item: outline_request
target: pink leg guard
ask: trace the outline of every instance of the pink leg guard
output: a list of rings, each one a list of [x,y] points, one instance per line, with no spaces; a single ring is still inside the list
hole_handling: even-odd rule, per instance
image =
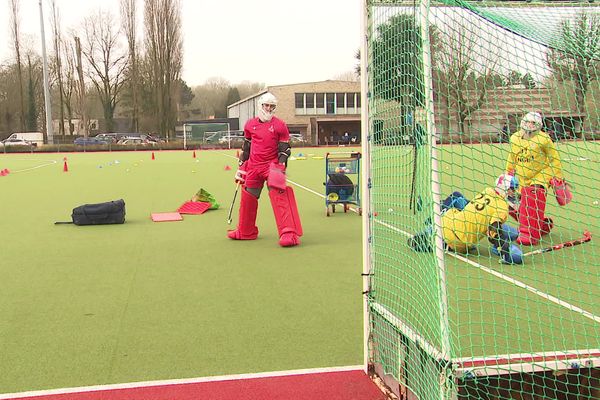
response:
[[[546,221],[544,218],[544,213],[546,205],[546,192],[544,188],[537,186],[529,186],[523,188],[521,194],[521,200],[519,208],[519,236],[516,242],[523,245],[536,245],[539,241],[543,233],[548,233],[552,226],[551,220]]]
[[[258,199],[251,194],[243,187],[241,196],[239,214],[239,219],[237,229],[228,231],[227,235],[230,239],[239,240],[253,240],[257,238],[259,231],[255,224],[256,220],[258,205]]]
[[[297,209],[294,193],[292,187],[287,187],[285,191],[274,189],[269,190],[269,195],[274,213],[280,239],[279,244],[283,247],[287,247],[299,245],[300,241],[299,237],[303,234],[300,220]]]

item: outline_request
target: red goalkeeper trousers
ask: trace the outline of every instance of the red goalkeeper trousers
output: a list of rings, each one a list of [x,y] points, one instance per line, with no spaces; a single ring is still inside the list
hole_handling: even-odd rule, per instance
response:
[[[239,218],[237,229],[228,231],[227,236],[232,239],[237,240],[253,240],[257,238],[259,231],[255,224],[257,215],[258,203],[258,199],[251,194],[243,187],[240,201]]]
[[[536,245],[539,241],[542,235],[548,233],[552,227],[552,223],[550,219],[544,217],[546,205],[546,191],[542,186],[535,185],[522,188],[518,219],[519,223],[519,236],[516,242],[523,245]]]

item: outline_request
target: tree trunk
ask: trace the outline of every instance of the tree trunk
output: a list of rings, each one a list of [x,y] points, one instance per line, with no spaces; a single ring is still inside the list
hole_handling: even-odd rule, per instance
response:
[[[82,124],[82,132],[84,137],[88,137],[88,122],[86,106],[86,95],[81,56],[81,45],[79,37],[75,37],[76,51],[77,66],[78,80],[79,85],[78,85],[80,97],[79,98],[79,102]]]

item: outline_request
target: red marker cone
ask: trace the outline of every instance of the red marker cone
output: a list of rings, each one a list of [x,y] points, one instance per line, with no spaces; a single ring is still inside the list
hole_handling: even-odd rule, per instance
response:
[[[7,168],[4,169],[6,175],[8,175],[10,172],[11,171]]]
[[[1,170],[0,172],[0,176],[6,176],[7,175],[5,170]]]
[[[155,156],[154,152],[152,152],[151,159],[154,160],[155,160]]]
[[[228,171],[232,169],[231,168],[229,165],[226,165],[224,168],[224,170]]]
[[[196,153],[194,149],[193,154],[193,158],[196,158]]]
[[[63,172],[68,172],[68,165],[66,159],[67,158],[65,158],[63,166]]]

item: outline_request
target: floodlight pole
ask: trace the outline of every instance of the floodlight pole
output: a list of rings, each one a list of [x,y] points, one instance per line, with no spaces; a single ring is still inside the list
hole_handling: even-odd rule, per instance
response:
[[[49,85],[48,70],[48,65],[47,58],[45,41],[44,22],[43,13],[42,0],[39,0],[40,21],[41,37],[42,50],[43,68],[44,99],[45,101],[46,126],[47,138],[47,142],[51,144],[54,142],[53,137],[52,117],[51,108],[51,101]]]
[[[184,150],[187,150],[187,124],[184,123],[183,128],[183,146]]]

